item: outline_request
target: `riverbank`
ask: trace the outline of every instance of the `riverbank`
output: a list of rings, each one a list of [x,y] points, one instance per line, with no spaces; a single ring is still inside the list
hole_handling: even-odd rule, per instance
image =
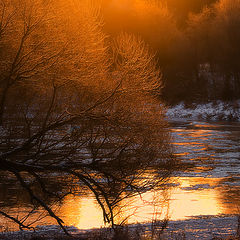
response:
[[[91,240],[95,239],[102,240],[141,240],[153,239],[174,240],[181,240],[185,239],[189,240],[198,239],[213,239],[239,239],[239,220],[238,216],[231,215],[227,216],[201,216],[182,221],[169,221],[166,228],[162,229],[164,223],[160,222],[156,225],[148,224],[139,224],[129,225],[122,227],[115,234],[112,229],[106,228],[87,230],[79,230],[73,227],[68,228],[73,237],[69,237],[63,234],[58,226],[48,226],[44,227],[42,226],[35,232],[30,232],[26,231],[18,232],[0,233],[0,239],[4,239],[8,240],[12,239],[19,240],[61,240],[74,239],[81,240],[86,239]]]
[[[218,101],[200,104],[201,103],[196,103],[188,104],[181,102],[173,106],[168,106],[167,110],[166,115],[168,119],[191,119],[195,120],[218,121],[235,121],[240,122],[240,100],[232,102],[230,102]]]

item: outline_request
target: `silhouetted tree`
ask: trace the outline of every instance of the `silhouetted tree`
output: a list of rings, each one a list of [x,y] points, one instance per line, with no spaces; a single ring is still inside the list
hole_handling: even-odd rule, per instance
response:
[[[59,200],[68,194],[72,193],[71,188],[63,188],[63,191],[52,190],[48,183],[52,173],[69,176],[65,178],[55,178],[56,184],[64,185],[70,179],[79,182],[90,190],[94,195],[103,212],[104,221],[114,225],[115,208],[121,199],[146,191],[164,182],[172,172],[174,163],[169,146],[169,136],[163,116],[163,110],[154,97],[161,87],[161,75],[155,64],[153,56],[141,39],[125,33],[119,36],[112,47],[103,32],[98,7],[88,1],[77,2],[73,1],[36,1],[20,0],[12,1],[4,0],[1,10],[2,18],[0,69],[1,73],[0,95],[1,103],[0,171],[10,173],[27,193],[34,210],[40,207],[53,217],[67,234],[63,220],[54,212],[46,199],[51,196]],[[16,222],[21,229],[30,227],[31,223],[10,215],[2,209],[0,214]],[[150,170],[151,178],[141,178]],[[32,185],[33,180],[38,187]]]

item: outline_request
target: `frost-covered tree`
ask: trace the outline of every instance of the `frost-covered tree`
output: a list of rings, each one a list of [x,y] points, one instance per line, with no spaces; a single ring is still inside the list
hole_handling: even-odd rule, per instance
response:
[[[93,2],[85,1],[53,1],[3,0],[1,7],[0,72],[1,70],[0,97],[1,136],[0,141],[0,172],[12,177],[28,193],[33,209],[39,208],[55,219],[65,232],[64,222],[51,207],[47,199],[52,198],[60,200],[68,194],[74,193],[71,183],[78,182],[80,187],[87,188],[92,192],[103,212],[104,221],[115,225],[115,212],[120,200],[143,192],[163,183],[168,177],[173,169],[174,164],[169,146],[169,136],[163,116],[163,110],[155,100],[155,93],[160,90],[161,76],[154,62],[154,58],[141,39],[125,34],[119,35],[113,46],[103,32],[99,9]],[[20,219],[1,209],[1,214],[17,223],[21,229],[32,227],[28,218],[35,212],[30,210],[28,216]],[[60,187],[70,184],[68,188],[63,187],[62,191],[52,190],[49,185],[51,174],[57,172],[58,176],[53,179]],[[151,178],[141,178],[150,170]]]

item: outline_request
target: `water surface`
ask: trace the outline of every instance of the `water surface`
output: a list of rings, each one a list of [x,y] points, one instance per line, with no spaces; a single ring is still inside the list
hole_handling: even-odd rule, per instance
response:
[[[144,194],[122,202],[116,220],[118,223],[125,222],[125,223],[150,222],[155,218],[163,218],[167,216],[170,220],[183,220],[202,215],[238,214],[240,211],[240,123],[224,123],[190,122],[172,121],[170,129],[172,136],[172,142],[175,156],[189,166],[185,171],[178,171],[171,179],[168,188],[161,190],[148,192]],[[59,204],[51,203],[53,207],[63,219],[66,225],[74,226],[80,229],[84,229],[95,228],[103,226],[102,213],[99,207],[91,194],[87,192],[82,192],[79,190],[78,194],[68,196]],[[17,185],[10,184],[0,183],[0,203],[3,209],[7,211],[12,215],[17,214],[20,219],[31,209],[24,201],[23,193]],[[42,225],[57,224],[53,220],[42,215],[29,218],[36,220],[36,224]],[[9,222],[4,218],[0,216],[0,231],[5,229],[6,225],[10,229],[16,229],[16,226]],[[21,198],[20,203],[17,198]]]

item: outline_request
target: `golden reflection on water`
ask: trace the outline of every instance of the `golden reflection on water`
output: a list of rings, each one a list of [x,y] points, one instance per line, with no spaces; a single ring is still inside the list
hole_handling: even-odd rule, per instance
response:
[[[172,178],[172,182],[177,185],[169,188],[170,189],[148,192],[140,196],[136,196],[131,199],[127,199],[121,202],[121,205],[118,210],[119,212],[115,220],[118,224],[123,221],[128,224],[135,223],[151,222],[156,217],[162,219],[167,216],[171,220],[184,220],[191,216],[227,214],[233,214],[237,213],[239,204],[239,195],[240,189],[219,188],[219,183],[225,179],[217,178],[183,177],[179,178]],[[63,204],[56,213],[63,218],[65,225],[70,226],[74,226],[80,229],[84,229],[99,228],[104,226],[102,212],[99,206],[91,195],[78,196],[68,195],[64,200]],[[46,225],[57,224],[54,220],[48,217],[41,222],[42,225]],[[26,208],[21,210],[23,213],[30,210]],[[0,225],[4,220],[0,216]]]
[[[219,203],[219,200],[217,196],[217,190],[212,188],[218,184],[219,179],[207,178],[179,178],[180,184],[180,188],[175,188],[172,194],[172,200],[170,201],[171,217],[172,220],[181,220],[191,216],[208,215],[217,215],[223,213]]]
[[[117,223],[127,219],[126,223],[150,222],[155,216],[162,218],[168,216],[170,220],[184,220],[191,216],[229,214],[235,214],[239,212],[238,206],[240,206],[239,198],[240,194],[240,187],[229,187],[221,184],[226,178],[183,177],[178,178],[172,178],[172,182],[179,183],[175,186],[163,191],[147,192],[140,197],[136,195],[134,198],[123,201],[119,207],[119,214],[117,218]],[[96,203],[93,198],[69,197],[65,202],[62,208],[62,215],[65,216],[65,221],[67,225],[73,225],[81,229],[93,228],[103,226],[102,215],[101,210]],[[183,129],[172,129],[172,131],[182,138],[182,141],[173,143],[176,147],[191,146],[184,151],[174,154],[179,157],[184,157],[196,151],[205,152],[213,149],[212,142],[206,141],[211,136],[214,142],[216,131],[215,125],[199,125],[195,124],[190,129],[186,129],[183,133]],[[194,170],[197,172],[207,170],[211,170],[212,166],[200,166]],[[215,152],[206,156],[201,156],[201,161],[209,161],[209,158],[214,159]]]
[[[70,226],[74,226],[80,229],[100,228],[103,224],[103,215],[101,210],[97,204],[92,197],[88,198],[89,197],[85,197],[69,195],[70,196],[67,196],[63,205],[61,209],[61,215],[64,216],[64,221],[66,225]]]
[[[148,222],[153,219],[153,212],[158,213],[158,217],[163,218],[167,215],[172,220],[181,220],[186,219],[190,216],[209,215],[217,215],[226,213],[226,209],[222,207],[221,199],[219,197],[218,189],[213,187],[218,185],[220,179],[206,178],[180,178],[172,180],[178,181],[180,185],[163,191],[149,192],[146,193],[141,196],[136,196],[130,200],[123,201],[120,208],[121,210],[115,222],[120,223],[125,219],[127,219],[126,224]],[[89,197],[73,196],[68,196],[65,201],[61,209],[61,215],[64,216],[65,225],[71,225],[81,229],[97,228],[103,226],[103,218],[101,210],[93,198]]]
[[[149,192],[133,198],[122,201],[118,209],[118,213],[116,219],[116,223],[124,222],[129,224],[147,222],[151,221],[155,217],[163,218],[168,216],[170,220],[184,220],[191,216],[229,214],[235,214],[240,212],[240,202],[239,198],[240,194],[240,188],[237,184],[232,186],[224,185],[224,181],[238,181],[233,175],[228,177],[233,179],[223,178],[185,177],[173,178],[170,181],[178,184],[168,189]],[[57,214],[63,218],[65,225],[74,226],[80,229],[98,228],[104,225],[102,212],[99,206],[91,195],[86,196],[78,195],[79,196],[68,195],[65,199]],[[187,130],[183,133],[183,129],[173,129],[172,131],[177,133],[180,137],[180,142],[172,143],[177,147],[181,147],[181,151],[174,154],[178,157],[183,158],[193,154],[195,151],[208,152],[208,155],[193,156],[188,160],[199,160],[202,162],[214,161],[216,151],[210,152],[215,149],[209,144],[215,144],[211,141],[204,141],[211,135],[215,137],[216,132],[207,128],[211,125],[200,125],[199,127],[206,129],[191,129]],[[213,166],[199,166],[194,169],[195,173],[211,170]],[[47,219],[40,223],[44,225],[57,223],[52,220]],[[21,210],[27,212],[28,209]],[[0,216],[0,226],[2,221]],[[187,145],[191,148],[186,147]]]

